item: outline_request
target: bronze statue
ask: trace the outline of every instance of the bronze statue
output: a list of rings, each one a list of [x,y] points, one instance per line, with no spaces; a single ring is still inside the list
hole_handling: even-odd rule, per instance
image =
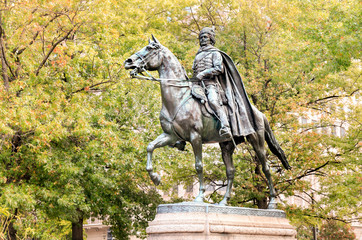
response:
[[[221,126],[220,132],[220,136],[224,136],[230,138],[231,136],[229,121],[223,106],[222,98],[221,94],[223,94],[220,83],[219,78],[224,72],[223,61],[221,53],[212,46],[215,44],[215,34],[212,28],[205,28],[201,30],[199,36],[200,48],[196,55],[192,68],[194,72],[194,76],[197,80],[196,84],[200,84],[203,88],[206,94],[208,102],[210,106],[215,113],[215,116],[220,120]]]
[[[199,193],[195,199],[196,202],[203,202],[205,189],[203,181],[202,143],[219,143],[221,148],[223,161],[226,167],[227,187],[223,200],[218,205],[226,205],[231,193],[235,170],[233,163],[232,155],[237,144],[244,142],[245,138],[251,143],[262,166],[263,171],[268,181],[270,196],[268,208],[276,208],[275,192],[269,168],[266,161],[264,140],[266,140],[271,151],[279,158],[286,169],[290,168],[289,164],[283,151],[274,136],[265,115],[251,105],[246,94],[240,75],[230,57],[225,53],[212,46],[214,35],[209,29],[203,29],[200,34],[200,50],[196,57],[193,68],[195,74],[193,79],[188,79],[185,71],[175,56],[152,35],[153,41],[125,61],[125,69],[133,69],[130,76],[161,82],[162,108],[160,114],[160,121],[163,133],[147,146],[147,170],[155,185],[160,184],[160,176],[152,170],[152,153],[158,147],[181,145],[186,141],[191,143],[195,157],[195,167],[200,182]],[[159,72],[160,80],[150,76],[146,77],[138,74],[149,70]],[[204,103],[203,94],[195,90],[195,85],[202,85],[207,92],[208,103]],[[209,104],[213,111],[207,111]],[[206,59],[203,63],[200,56]],[[210,53],[210,60],[206,55]]]

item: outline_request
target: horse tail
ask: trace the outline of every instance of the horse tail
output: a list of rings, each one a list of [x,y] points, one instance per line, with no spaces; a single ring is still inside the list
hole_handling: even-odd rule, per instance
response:
[[[264,124],[265,130],[265,139],[272,153],[276,155],[281,161],[285,169],[291,169],[291,167],[289,164],[284,152],[277,141],[271,129],[268,121],[264,114],[263,115]]]

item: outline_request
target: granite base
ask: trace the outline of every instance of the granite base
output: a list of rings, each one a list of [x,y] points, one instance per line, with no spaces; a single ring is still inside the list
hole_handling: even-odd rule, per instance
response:
[[[289,223],[285,216],[285,212],[278,210],[269,210],[233,207],[223,207],[215,205],[200,203],[184,202],[186,203],[168,204],[163,204],[158,207],[155,219],[149,223],[149,227],[147,228],[148,240],[250,240],[274,240],[278,239],[289,240],[296,240],[296,231]]]

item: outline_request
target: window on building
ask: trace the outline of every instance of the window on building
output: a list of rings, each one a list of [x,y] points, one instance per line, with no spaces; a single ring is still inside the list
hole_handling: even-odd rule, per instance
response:
[[[300,118],[300,122],[302,125],[306,125],[307,123],[307,119],[303,117]],[[307,130],[307,128],[303,126],[301,129],[303,131]]]
[[[337,130],[336,126],[332,126],[331,131],[332,135],[337,136]]]
[[[328,134],[328,127],[322,127],[322,133],[324,134]]]
[[[207,185],[206,191],[214,191],[215,190],[215,186],[213,185]]]
[[[342,127],[340,127],[340,136],[342,137],[346,135],[346,132],[344,128]]]
[[[176,186],[173,186],[172,192],[177,195],[178,195],[178,185],[174,185]]]

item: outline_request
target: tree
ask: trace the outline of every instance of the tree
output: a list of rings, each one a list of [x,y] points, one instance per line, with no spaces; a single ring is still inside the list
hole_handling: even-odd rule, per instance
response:
[[[287,201],[283,201],[283,206],[294,224],[321,225],[321,219],[339,219],[347,222],[358,217],[360,197],[358,183],[361,171],[358,162],[358,154],[360,150],[360,107],[354,103],[360,98],[360,54],[358,2],[353,0],[347,4],[335,1],[328,2],[318,1],[313,3],[276,1],[204,1],[196,3],[183,11],[171,11],[170,17],[178,27],[171,25],[169,29],[174,32],[191,47],[183,56],[188,57],[183,61],[191,63],[197,49],[197,33],[203,26],[215,26],[217,33],[217,47],[226,52],[233,58],[240,72],[245,76],[244,83],[254,105],[267,116],[293,167],[293,171],[283,172],[276,158],[268,153],[269,164],[275,169],[274,180],[279,195],[300,197],[311,204],[306,208],[290,205]],[[259,167],[249,146],[244,146],[236,154],[237,169],[235,181],[234,194],[231,205],[266,208],[267,198],[267,182],[260,174]],[[207,182],[218,189],[225,186],[226,179],[220,158],[215,149],[203,149],[209,151],[204,159]],[[180,162],[174,170],[164,166],[173,178],[178,183],[189,184],[193,166],[188,162]],[[346,136],[336,137],[327,134],[329,128],[348,129]],[[216,191],[210,196],[209,201],[217,201],[221,197]],[[321,188],[315,189],[310,180],[312,176],[319,184]],[[310,119],[314,116],[318,118],[308,124],[302,123],[300,119]]]
[[[341,239],[348,239],[352,240],[356,239],[356,237],[351,228],[351,227],[345,224],[342,224],[335,221],[326,221],[322,226],[320,232],[320,239],[324,240]]]
[[[1,79],[3,83],[0,87],[0,204],[8,213],[5,223],[8,239],[32,237],[42,239],[64,239],[75,233],[82,239],[81,223],[89,217],[99,217],[111,224],[118,239],[124,239],[137,232],[144,237],[147,221],[152,218],[157,203],[161,201],[145,171],[146,147],[161,131],[157,118],[160,107],[160,94],[157,84],[131,79],[122,67],[123,61],[145,44],[152,33],[177,56],[190,75],[192,62],[198,48],[197,32],[204,26],[215,26],[217,33],[217,46],[230,55],[243,75],[247,91],[255,106],[267,116],[294,170],[281,172],[278,160],[268,152],[268,160],[275,172],[273,178],[280,196],[298,196],[310,202],[310,206],[303,209],[283,201],[282,206],[295,226],[320,226],[323,219],[333,219],[348,222],[360,213],[359,170],[361,107],[349,103],[360,98],[360,28],[358,1],[315,1],[311,3],[296,1],[223,1],[139,1],[52,1],[5,1],[1,2],[0,37]],[[235,158],[237,173],[232,201],[232,206],[265,207],[267,202],[266,180],[262,176],[253,153],[247,144],[237,151]],[[155,167],[164,172],[162,191],[171,192],[176,184],[190,185],[196,181],[192,152],[188,146],[185,154],[172,149],[163,149],[155,152]],[[226,178],[218,149],[208,146],[204,160],[206,181],[217,189],[225,186]],[[346,127],[345,137],[334,137],[322,133],[329,127]],[[318,122],[302,124],[297,120],[319,114]],[[217,201],[222,196],[216,191],[208,197],[209,202]],[[318,180],[320,187],[316,190],[308,180],[312,176]]]
[[[148,126],[144,114],[133,109],[138,103],[140,110],[145,105],[152,106],[155,102],[146,98],[149,89],[138,90],[143,95],[135,94],[134,85],[124,72],[120,72],[121,52],[129,50],[123,40],[113,41],[122,34],[116,20],[120,17],[114,8],[113,26],[109,29],[104,29],[105,12],[111,14],[112,1],[100,4],[80,1],[59,2],[55,1],[21,1],[14,3],[2,2],[1,30],[2,74],[4,83],[1,89],[1,192],[0,203],[9,211],[12,218],[6,230],[9,239],[17,239],[27,237],[35,237],[41,239],[58,239],[72,236],[73,239],[83,239],[82,223],[91,216],[101,218],[113,225],[115,235],[122,239],[132,234],[144,235],[145,226],[155,213],[155,208],[160,199],[154,188],[147,185],[146,174],[139,169],[143,166],[140,156],[145,149],[129,145],[129,141],[140,144],[146,139],[146,134],[138,134],[143,125]],[[50,222],[59,227],[45,230],[45,226]],[[64,231],[64,225],[73,231]],[[138,220],[135,224],[132,219]]]

